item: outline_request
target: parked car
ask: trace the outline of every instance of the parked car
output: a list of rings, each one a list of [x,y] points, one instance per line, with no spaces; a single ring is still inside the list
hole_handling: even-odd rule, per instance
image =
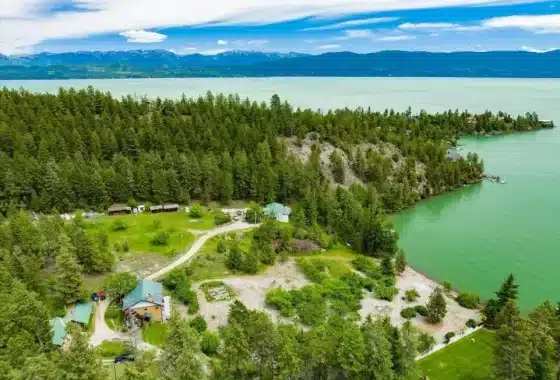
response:
[[[106,298],[106,296],[104,290],[99,290],[101,291],[93,292],[91,295],[91,297],[92,301],[105,300]]]
[[[93,300],[94,302],[99,300],[99,296],[97,292],[93,292],[91,295],[92,302]]]
[[[134,362],[135,360],[135,356],[131,354],[122,354],[114,358],[114,363],[121,363],[125,361],[129,361]]]

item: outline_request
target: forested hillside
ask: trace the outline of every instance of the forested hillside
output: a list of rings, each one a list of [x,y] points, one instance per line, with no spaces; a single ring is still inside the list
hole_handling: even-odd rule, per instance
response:
[[[328,181],[317,165],[318,151],[306,162],[290,154],[278,136],[295,136],[300,142],[307,136],[329,143],[345,151],[355,172],[364,182],[372,185],[380,196],[387,211],[396,211],[419,199],[481,179],[482,165],[476,154],[454,161],[446,159],[447,150],[460,134],[526,130],[538,127],[538,117],[533,114],[513,119],[506,115],[494,116],[488,113],[473,117],[466,113],[450,112],[436,115],[370,111],[342,109],[323,114],[310,110],[297,110],[275,96],[269,105],[242,100],[235,96],[210,95],[200,99],[162,100],[151,101],[126,98],[119,100],[91,89],[84,91],[62,90],[56,95],[39,95],[3,89],[0,93],[0,177],[2,181],[0,211],[6,215],[10,207],[22,207],[41,212],[68,211],[78,208],[103,209],[113,202],[125,202],[129,199],[157,202],[177,201],[187,203],[189,199],[216,200],[226,203],[232,199],[252,199],[260,202],[276,200],[305,199],[320,191]],[[389,143],[401,152],[390,159],[404,161],[393,171],[387,158],[373,149],[356,151],[355,146],[364,143],[375,145],[381,142]],[[418,181],[427,182],[423,192],[416,191]],[[420,176],[417,169],[420,164],[424,169]]]

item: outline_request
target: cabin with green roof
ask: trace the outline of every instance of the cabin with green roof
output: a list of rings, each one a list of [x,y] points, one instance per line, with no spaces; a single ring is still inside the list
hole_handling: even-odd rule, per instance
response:
[[[50,320],[51,330],[53,334],[52,344],[60,346],[62,345],[67,334],[66,328],[70,322],[76,323],[82,326],[87,326],[89,323],[91,315],[93,311],[93,304],[90,300],[86,302],[77,302],[68,306],[66,315],[62,318],[58,317]]]
[[[266,205],[263,211],[265,215],[269,217],[273,217],[277,220],[281,222],[285,222],[285,223],[289,222],[289,216],[291,213],[291,208],[282,204],[278,203],[271,203]]]
[[[141,316],[148,316],[150,320],[163,321],[164,296],[163,293],[163,288],[161,283],[149,280],[139,280],[135,289],[125,296],[123,300],[123,310],[127,313],[133,312]]]

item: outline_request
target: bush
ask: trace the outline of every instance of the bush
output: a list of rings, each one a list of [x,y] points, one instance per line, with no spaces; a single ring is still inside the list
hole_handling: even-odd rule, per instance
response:
[[[207,324],[204,318],[203,317],[199,315],[192,319],[189,323],[190,326],[200,333],[202,333],[207,330]]]
[[[466,326],[470,328],[474,328],[477,327],[478,324],[477,323],[474,319],[470,319],[466,322]]]
[[[373,279],[378,279],[382,276],[378,265],[371,259],[364,256],[359,256],[351,262],[355,268],[355,269],[365,274],[369,277]]]
[[[220,253],[225,253],[227,249],[225,242],[223,239],[220,239],[217,245],[217,252]]]
[[[424,317],[427,315],[427,310],[425,306],[423,305],[418,305],[414,307],[414,308],[418,314]]]
[[[405,291],[405,300],[409,302],[413,302],[420,296],[416,289],[410,289]]]
[[[124,221],[120,220],[115,220],[112,225],[112,230],[115,231],[123,231],[129,228],[128,227],[128,226]]]
[[[152,205],[152,203],[150,202],[145,202],[144,207],[145,205],[145,212],[150,212]]]
[[[293,304],[293,298],[291,293],[280,288],[276,288],[269,291],[266,295],[266,303],[275,307],[279,310],[281,315],[285,317],[291,317],[295,315],[295,310]]]
[[[219,348],[220,342],[219,336],[211,331],[206,331],[202,333],[200,345],[202,351],[207,355],[211,355],[216,354]]]
[[[127,240],[125,240],[122,245],[122,251],[125,252],[129,252],[129,244]]]
[[[461,306],[470,309],[475,309],[479,307],[480,303],[480,298],[477,294],[473,293],[466,292],[462,292],[457,296],[456,300]]]
[[[249,208],[246,212],[245,216],[245,220],[249,223],[260,223],[264,218],[264,213],[262,208],[256,204],[252,202],[249,206]]]
[[[190,208],[189,212],[189,216],[192,218],[200,218],[202,217],[204,213],[204,209],[202,206],[198,205],[194,205]]]
[[[444,338],[444,340],[445,338],[444,343],[449,343],[452,338],[456,335],[454,332],[449,332],[445,334]]]
[[[216,225],[221,225],[232,222],[231,221],[231,216],[228,214],[221,211],[220,211],[216,213],[214,217],[214,221]]]
[[[414,307],[409,307],[401,310],[400,314],[401,316],[402,317],[406,319],[411,319],[415,317],[417,313]]]
[[[435,345],[436,343],[436,339],[431,335],[427,333],[423,332],[421,332],[418,338],[418,352],[422,354],[427,352],[432,349]]]
[[[443,287],[445,291],[446,292],[448,293],[452,291],[452,286],[450,282],[448,281],[444,281],[443,283]]]
[[[170,237],[170,233],[165,231],[160,231],[162,232],[159,232],[154,236],[150,242],[152,245],[163,246],[168,245]]]
[[[375,287],[375,294],[377,298],[389,301],[392,301],[393,297],[397,294],[398,294],[398,289],[397,289],[393,286],[388,286],[383,283],[378,283]]]

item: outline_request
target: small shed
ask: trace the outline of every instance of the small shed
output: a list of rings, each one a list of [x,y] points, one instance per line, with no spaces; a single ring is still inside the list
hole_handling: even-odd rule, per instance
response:
[[[110,206],[107,211],[107,214],[110,215],[126,214],[130,214],[133,212],[132,211],[131,207],[124,205],[117,204]]]
[[[163,210],[166,212],[172,212],[179,211],[180,208],[178,204],[166,204],[163,206]]]
[[[63,345],[67,333],[66,330],[66,322],[62,318],[58,317],[52,319],[49,321],[53,335],[52,342],[55,345],[59,346]]]
[[[266,216],[273,217],[277,220],[281,222],[289,222],[289,216],[291,213],[291,208],[282,204],[278,203],[271,203],[266,205],[263,211]]]
[[[155,213],[157,213],[163,211],[163,206],[161,205],[154,205],[150,207],[150,212]]]

